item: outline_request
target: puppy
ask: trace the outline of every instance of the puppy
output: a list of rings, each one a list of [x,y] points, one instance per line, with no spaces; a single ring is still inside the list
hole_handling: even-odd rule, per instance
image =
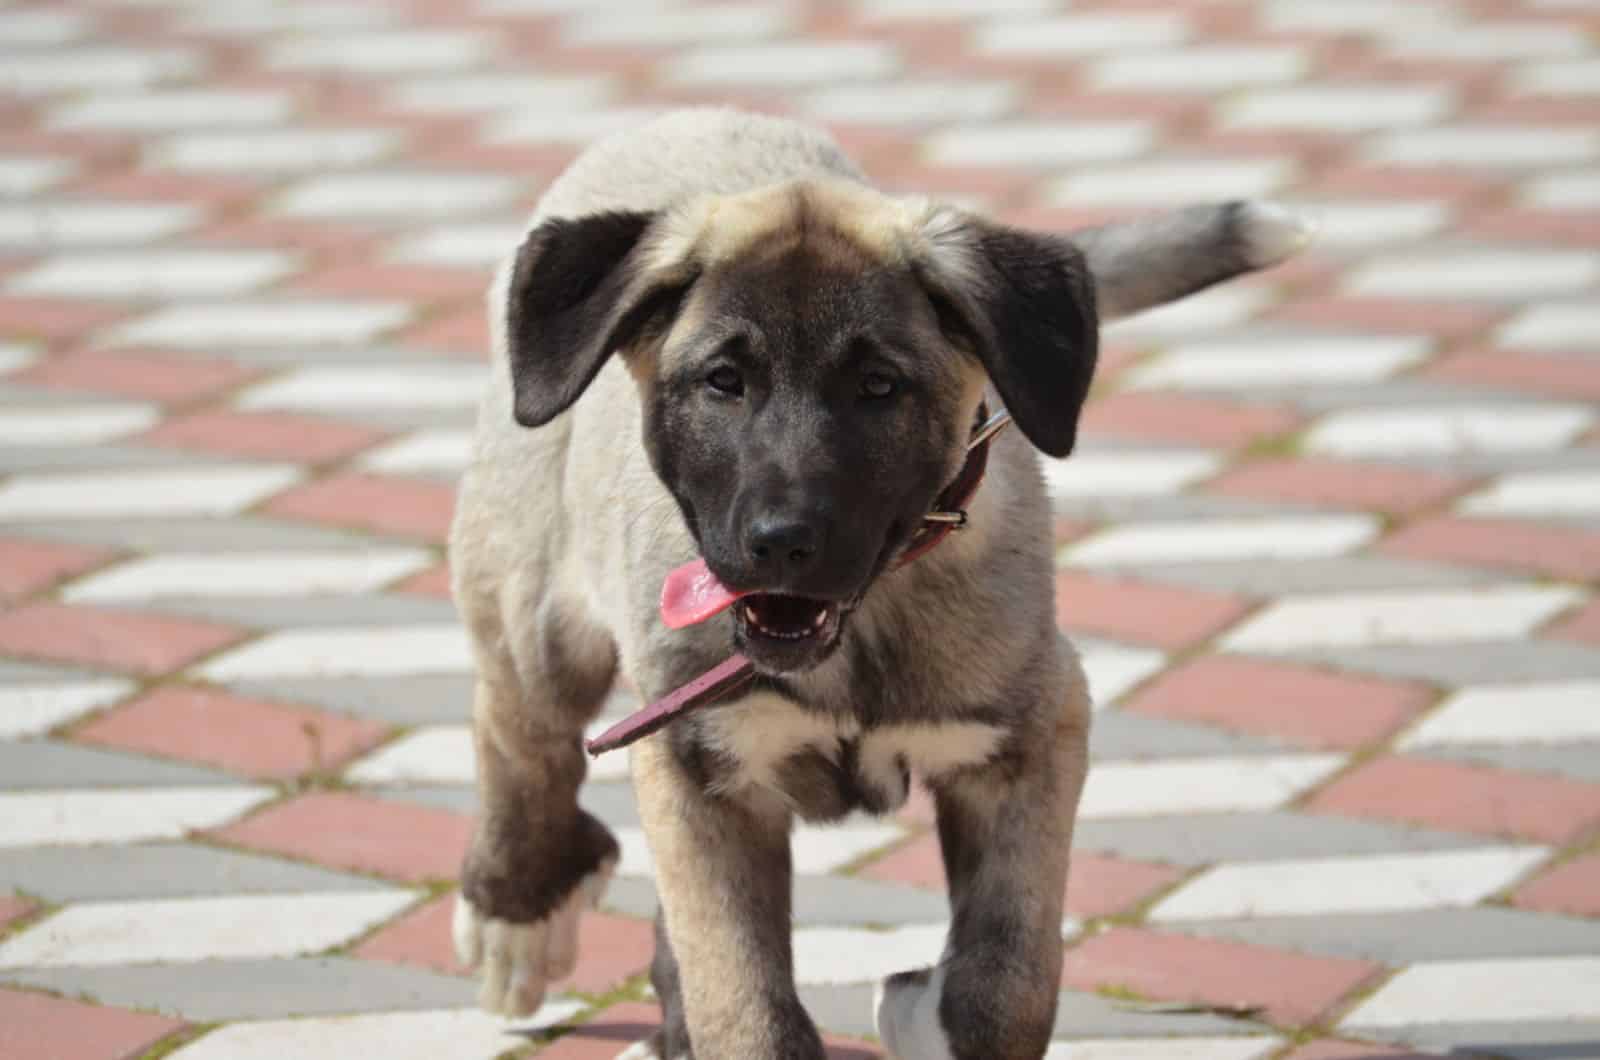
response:
[[[1286,258],[1306,234],[1282,209],[1252,203],[1209,206],[1068,236],[1017,230],[947,205],[880,194],[825,134],[801,124],[726,110],[689,110],[598,143],[551,185],[489,296],[494,366],[450,539],[455,593],[476,650],[475,736],[483,811],[465,863],[454,931],[462,962],[483,968],[482,1004],[502,1014],[528,1014],[576,961],[578,912],[597,900],[619,853],[612,835],[576,802],[586,765],[582,735],[620,673],[648,700],[663,696],[739,652],[754,672],[737,693],[677,719],[635,747],[632,772],[662,900],[651,976],[665,1014],[664,1029],[626,1055],[674,1060],[821,1060],[824,1046],[795,993],[790,942],[790,824],[898,808],[915,776],[932,791],[953,912],[941,962],[885,981],[876,1013],[884,1045],[905,1060],[1026,1060],[1043,1055],[1052,1029],[1062,955],[1059,926],[1090,711],[1083,670],[1055,626],[1051,518],[1037,454],[1067,456],[1094,372],[1099,324]],[[967,473],[973,428],[1003,407],[1019,428],[993,440],[962,530],[902,567],[953,481]],[[668,629],[659,610],[662,587],[674,570],[693,560],[729,609],[687,629]]]

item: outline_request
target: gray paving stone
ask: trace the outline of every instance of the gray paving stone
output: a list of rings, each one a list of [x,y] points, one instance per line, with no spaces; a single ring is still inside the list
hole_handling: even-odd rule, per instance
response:
[[[1174,493],[1132,497],[1092,497],[1052,498],[1052,509],[1057,516],[1088,521],[1148,521],[1236,517],[1293,513],[1295,509],[1281,504],[1202,493]],[[1106,569],[1097,565],[1096,570]]]
[[[798,876],[795,882],[793,901],[793,922],[798,926],[885,926],[907,924],[944,923],[950,915],[946,898],[939,892],[849,877],[829,876]],[[614,878],[602,903],[604,908],[621,914],[644,918],[654,917],[657,907],[657,897],[652,881],[636,877]]]
[[[1529,450],[1483,451],[1409,458],[1408,463],[1427,469],[1483,475],[1496,475],[1514,472],[1571,469],[1592,469],[1600,466],[1600,446],[1589,445],[1557,449]]]
[[[1110,708],[1095,715],[1091,730],[1091,760],[1110,760],[1281,753],[1283,747],[1270,742],[1216,727],[1159,718]]]
[[[873,997],[874,986],[867,984],[848,985],[809,985],[798,987],[802,1003],[819,1027],[835,1033],[853,1036],[875,1036]]]
[[[1381,1032],[1386,1039],[1406,1041],[1429,1050],[1449,1051],[1452,1056],[1460,1055],[1501,1057],[1510,1060],[1600,1060],[1600,1021],[1592,1022],[1514,1022],[1437,1024],[1398,1029],[1385,1027]]]
[[[1284,811],[1258,814],[1251,813],[1178,815],[1120,820],[1080,820],[1075,827],[1074,845],[1082,849],[1183,865],[1202,865],[1221,861],[1264,860],[1454,849],[1482,846],[1483,838],[1417,827]]]
[[[177,450],[112,444],[86,446],[30,446],[8,445],[0,448],[0,474],[107,469],[194,466],[202,463],[211,465],[240,462],[219,456],[202,457]]]
[[[176,348],[171,351],[174,355],[190,354],[217,357],[244,364],[286,368],[302,365],[316,367],[340,365],[383,364],[400,362],[434,364],[451,359],[451,355],[419,348],[352,343],[345,345],[331,345],[324,347],[231,347],[226,349],[197,351]]]
[[[32,523],[27,525],[28,536],[83,545],[110,547],[140,552],[218,552],[264,550],[372,548],[373,537],[335,529],[323,528],[247,515],[224,520],[201,518],[60,521]]]
[[[1064,991],[1059,996],[1054,1035],[1075,1038],[1163,1037],[1181,1035],[1208,1036],[1249,1036],[1257,1034],[1263,1029],[1253,1023],[1204,1012],[1165,1012],[1148,1010],[1135,1003],[1124,1003],[1088,992]]]
[[[1466,746],[1454,747],[1432,746],[1416,748],[1414,752],[1417,756],[1491,765],[1507,769],[1557,775],[1578,780],[1600,783],[1600,743],[1588,742],[1546,746]]]
[[[454,622],[457,617],[453,604],[448,600],[396,593],[334,596],[165,598],[141,604],[141,609],[153,612],[220,621],[256,629],[283,629],[301,626],[378,626],[386,624],[425,624]]]
[[[49,740],[0,741],[0,789],[80,789],[98,787],[208,785],[243,782],[239,778],[213,769],[138,755],[126,754]]]
[[[87,680],[104,680],[104,675],[91,671],[54,666],[8,659],[0,659],[0,683],[28,684],[39,684],[55,682],[73,682]]]
[[[386,786],[366,789],[372,794],[386,800],[424,806],[472,815],[478,813],[479,799],[475,786],[466,785],[428,785],[424,786]]]
[[[68,967],[0,972],[0,979],[62,992],[70,996],[84,994],[103,1004],[146,1009],[195,1021],[272,1018],[362,1012],[474,1007],[477,987],[470,978],[446,976],[411,967],[339,957],[272,960],[226,961],[95,967]]]
[[[119,846],[33,847],[0,850],[0,889],[12,886],[55,902],[171,898],[206,895],[391,890],[379,881],[275,858],[183,842],[162,842]]]
[[[1320,955],[1372,959],[1388,965],[1404,965],[1420,961],[1600,954],[1600,922],[1491,906],[1417,911],[1402,913],[1259,918],[1174,924],[1186,933],[1237,940]]]
[[[1484,569],[1430,562],[1364,555],[1346,557],[1180,563],[1126,567],[1127,573],[1149,581],[1181,585],[1187,587],[1265,597],[1303,593],[1418,588],[1449,588],[1503,581],[1505,575]]]
[[[360,424],[397,432],[417,429],[450,427],[469,428],[476,422],[477,412],[476,404],[461,406],[447,407],[326,408],[317,410],[322,414],[335,418],[342,422]]]
[[[1388,645],[1295,653],[1295,657],[1351,670],[1391,677],[1415,678],[1447,686],[1487,683],[1548,680],[1600,676],[1600,650],[1562,641],[1530,638],[1518,641],[1458,643],[1429,645]]]
[[[465,673],[380,678],[368,677],[289,679],[239,682],[230,686],[241,695],[256,696],[292,704],[301,704],[373,718],[399,725],[415,725],[439,723],[464,723],[469,721],[473,678]]]
[[[1245,401],[1291,405],[1310,413],[1319,413],[1351,408],[1399,405],[1431,405],[1480,404],[1488,398],[1484,388],[1421,378],[1401,377],[1375,384],[1324,384],[1300,386],[1272,386],[1231,389],[1205,388],[1208,394]],[[1494,392],[1492,400],[1510,402],[1520,400],[1510,392]],[[1537,398],[1523,396],[1522,400],[1530,404],[1539,403]]]
[[[46,408],[55,407],[113,404],[126,404],[129,399],[122,396],[31,385],[13,381],[0,381],[0,407],[26,407],[31,411],[40,411]]]

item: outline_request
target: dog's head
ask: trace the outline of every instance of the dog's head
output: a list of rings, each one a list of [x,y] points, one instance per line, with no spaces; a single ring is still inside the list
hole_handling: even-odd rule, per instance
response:
[[[1064,239],[1007,228],[949,208],[891,198],[845,182],[801,182],[704,200],[664,213],[611,213],[547,222],[532,230],[514,262],[507,291],[506,339],[519,423],[541,426],[573,404],[612,352],[624,358],[641,391],[647,451],[657,474],[674,497],[712,572],[731,590],[750,593],[735,610],[737,646],[762,669],[779,673],[814,665],[835,646],[845,614],[917,529],[942,489],[957,474],[986,384],[992,384],[1028,440],[1053,457],[1070,451],[1097,354],[1097,326],[1092,283],[1080,253]]]

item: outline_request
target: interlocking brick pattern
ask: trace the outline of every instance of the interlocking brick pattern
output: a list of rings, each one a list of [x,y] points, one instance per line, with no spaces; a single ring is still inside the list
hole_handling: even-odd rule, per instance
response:
[[[625,856],[575,975],[532,1023],[508,1028],[481,1014],[447,946],[450,891],[475,804],[467,727],[470,652],[448,601],[441,543],[484,371],[483,288],[541,188],[588,140],[678,103],[733,101],[825,121],[886,187],[943,195],[1010,221],[1067,228],[1195,200],[1271,194],[1321,220],[1321,242],[1300,261],[1113,328],[1080,454],[1047,470],[1060,526],[1059,624],[1079,642],[1097,699],[1096,760],[1078,833],[1055,1060],[1600,1056],[1600,186],[1600,5],[1586,0],[645,0],[0,0],[0,1055],[27,1060],[139,1058],[612,1056],[660,1020],[644,984],[655,895],[623,760],[599,763],[583,800],[617,830]],[[920,797],[894,820],[797,833],[796,964],[804,995],[839,1057],[872,1057],[871,978],[937,957],[947,912],[928,802]]]

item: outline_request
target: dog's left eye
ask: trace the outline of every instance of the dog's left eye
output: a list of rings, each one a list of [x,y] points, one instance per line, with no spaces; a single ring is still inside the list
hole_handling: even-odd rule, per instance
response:
[[[722,366],[715,369],[707,376],[706,381],[712,389],[724,395],[731,396],[739,396],[744,392],[743,379],[735,369],[727,366]]]
[[[883,399],[892,396],[897,389],[897,382],[889,376],[879,373],[870,373],[862,378],[860,390],[862,396],[871,399]]]

